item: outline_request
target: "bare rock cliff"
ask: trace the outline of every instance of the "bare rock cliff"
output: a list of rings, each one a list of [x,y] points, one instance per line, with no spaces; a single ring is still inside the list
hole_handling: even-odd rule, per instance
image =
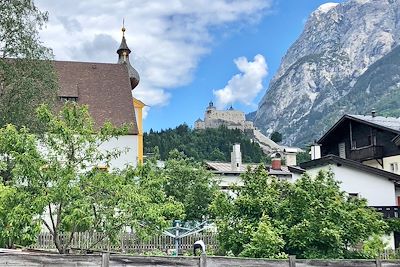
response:
[[[382,115],[389,115],[400,116],[400,51],[397,47],[400,41],[400,0],[350,0],[340,4],[328,3],[321,6],[311,14],[300,37],[290,48],[282,60],[281,66],[270,83],[269,88],[260,103],[254,119],[255,125],[268,135],[273,131],[277,130],[284,134],[284,142],[289,145],[305,145],[320,137],[337,119],[345,113],[355,113],[364,114],[375,108]]]

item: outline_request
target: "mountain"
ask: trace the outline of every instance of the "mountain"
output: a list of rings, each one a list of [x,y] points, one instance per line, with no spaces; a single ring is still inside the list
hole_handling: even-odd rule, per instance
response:
[[[291,46],[282,60],[280,67],[271,81],[267,92],[261,101],[254,117],[254,122],[256,126],[268,135],[275,130],[284,134],[284,143],[288,145],[305,145],[320,137],[335,122],[345,113],[368,114],[374,107],[379,115],[400,116],[400,36],[400,0],[350,0],[340,4],[328,3],[321,6],[311,14],[307,21],[303,32],[296,42]]]

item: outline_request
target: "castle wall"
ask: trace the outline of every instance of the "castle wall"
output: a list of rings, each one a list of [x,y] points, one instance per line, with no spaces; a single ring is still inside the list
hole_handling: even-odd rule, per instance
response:
[[[249,130],[253,130],[254,128],[253,122],[250,121],[246,121],[244,112],[237,110],[230,109],[228,110],[218,110],[211,104],[206,110],[204,117],[204,121],[198,119],[194,124],[194,128],[196,129],[217,128],[221,126],[225,126],[229,129],[238,129],[242,131]]]

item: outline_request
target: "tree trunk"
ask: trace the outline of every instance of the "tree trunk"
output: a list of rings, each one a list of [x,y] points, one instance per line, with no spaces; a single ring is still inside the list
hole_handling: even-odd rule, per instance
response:
[[[59,237],[57,232],[58,231],[54,230],[53,237],[53,241],[60,255],[61,254],[65,254],[64,251],[64,250],[61,244],[60,243]]]

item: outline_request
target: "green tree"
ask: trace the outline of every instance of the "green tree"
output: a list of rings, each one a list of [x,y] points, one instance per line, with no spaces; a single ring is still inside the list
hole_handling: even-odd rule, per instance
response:
[[[15,244],[24,246],[32,243],[35,241],[36,237],[40,230],[40,221],[37,217],[38,211],[38,204],[30,202],[32,199],[29,194],[20,188],[11,186],[6,186],[0,183],[0,246],[7,248],[15,248]]]
[[[183,203],[185,211],[185,221],[201,221],[208,217],[208,209],[218,188],[213,178],[212,173],[206,170],[201,163],[197,162],[192,159],[187,157],[176,150],[170,152],[169,158],[166,162],[165,165],[164,173],[166,177],[165,191],[168,196],[172,197],[177,201]]]
[[[342,258],[349,254],[349,250],[375,234],[382,234],[386,226],[378,213],[367,207],[366,200],[347,197],[335,180],[332,173],[320,172],[315,178],[305,175],[293,183],[278,180],[268,175],[265,169],[261,167],[255,170],[249,171],[241,177],[245,185],[234,189],[235,198],[220,194],[214,201],[211,209],[216,218],[221,247],[225,251],[231,251],[236,255],[264,257],[275,257],[281,253],[289,254],[304,258]],[[274,247],[262,247],[263,240],[274,243]]]
[[[217,161],[224,161],[226,157],[224,153],[223,153],[217,148],[216,148],[211,152],[210,159],[210,160]]]
[[[347,197],[345,192],[341,191],[338,182],[334,180],[332,172],[320,172],[315,178],[305,175],[294,184],[293,190],[288,198],[282,204],[282,220],[287,228],[286,235],[287,244],[286,248],[288,253],[297,255],[308,258],[343,258],[349,249],[366,240],[374,234],[382,234],[386,225],[381,219],[380,214],[367,207],[367,203],[365,199]]]
[[[362,250],[363,256],[367,258],[374,259],[379,258],[383,253],[385,249],[388,245],[388,243],[383,241],[380,235],[373,235],[372,237],[363,244]]]
[[[175,149],[198,161],[209,160],[230,161],[230,153],[232,150],[232,145],[236,143],[240,143],[244,162],[252,162],[257,163],[265,161],[265,156],[258,143],[251,141],[251,134],[235,129],[229,129],[223,126],[217,129],[191,130],[187,125],[183,124],[173,129],[162,130],[158,132],[152,131],[144,134],[145,153],[152,153],[154,147],[159,147],[160,157],[163,161],[169,157],[169,152]]]
[[[270,139],[275,142],[278,143],[280,143],[282,140],[282,134],[280,132],[276,131],[275,131],[270,135]]]
[[[280,252],[283,250],[285,242],[279,234],[278,230],[273,228],[270,221],[268,217],[264,216],[261,219],[256,231],[252,235],[252,237],[249,243],[244,245],[244,249],[239,255],[244,257],[263,258],[275,258],[285,256],[287,255]]]
[[[35,170],[41,166],[40,156],[37,150],[37,145],[35,136],[31,134],[24,128],[17,130],[13,125],[8,125],[0,130],[0,207],[0,246],[8,248],[14,248],[15,244],[24,245],[30,244],[36,238],[36,234],[40,231],[40,218],[36,215],[41,213],[42,206],[33,196],[33,190],[26,190],[30,184],[21,183],[18,176],[27,177],[36,175]]]
[[[37,8],[32,0],[5,0],[0,2],[0,115],[0,128],[8,123],[12,123],[19,128],[23,126],[27,126],[32,129],[37,130],[41,128],[35,115],[35,110],[41,103],[53,104],[56,98],[58,86],[56,76],[50,60],[52,56],[51,50],[43,46],[39,39],[38,30],[47,22],[48,16],[46,12],[42,12]]]
[[[172,218],[179,218],[183,212],[182,205],[168,198],[163,191],[164,182],[163,177],[156,173],[148,163],[136,169],[129,168],[121,171],[115,170],[105,171],[97,168],[98,164],[108,166],[111,160],[119,155],[122,151],[100,151],[98,148],[100,144],[126,132],[127,127],[121,128],[114,128],[109,122],[96,131],[87,108],[71,103],[64,106],[58,115],[54,115],[43,105],[38,111],[38,116],[45,129],[45,133],[39,136],[26,133],[26,129],[18,130],[11,126],[7,126],[6,130],[15,132],[14,137],[5,136],[0,134],[0,147],[3,147],[3,140],[8,140],[8,149],[4,149],[3,153],[0,158],[9,157],[11,163],[0,162],[2,167],[11,167],[10,178],[7,184],[14,190],[19,189],[28,196],[23,196],[21,202],[30,201],[35,208],[36,216],[31,216],[33,212],[25,216],[32,218],[38,217],[52,235],[55,246],[60,253],[68,252],[75,233],[81,231],[94,231],[104,233],[103,237],[115,242],[118,233],[126,227],[130,227],[138,234],[149,234],[158,231],[169,225]],[[10,224],[14,232],[25,231],[25,228]],[[0,212],[1,219],[10,222],[13,218]],[[14,213],[20,212],[20,205],[14,205]],[[66,239],[60,233],[70,233]],[[0,211],[6,209],[11,207],[0,206]],[[0,200],[0,204],[5,203]]]
[[[310,152],[310,148],[309,148],[304,152],[300,152],[296,155],[296,159],[297,163],[298,164],[309,161],[311,160],[311,156],[309,152]]]

